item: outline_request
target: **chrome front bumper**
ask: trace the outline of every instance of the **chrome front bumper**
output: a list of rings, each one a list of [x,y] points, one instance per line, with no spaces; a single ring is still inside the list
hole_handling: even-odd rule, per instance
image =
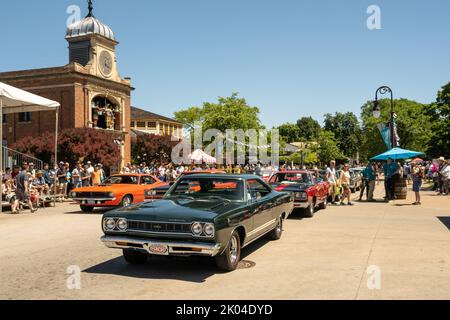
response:
[[[221,245],[217,244],[194,242],[160,241],[145,239],[138,239],[129,237],[117,236],[104,236],[100,239],[108,248],[123,249],[132,249],[145,252],[152,255],[197,255],[214,257],[221,251]],[[167,252],[156,253],[150,249],[153,247],[167,247]]]
[[[305,209],[309,207],[309,202],[294,202],[294,208],[301,208]]]

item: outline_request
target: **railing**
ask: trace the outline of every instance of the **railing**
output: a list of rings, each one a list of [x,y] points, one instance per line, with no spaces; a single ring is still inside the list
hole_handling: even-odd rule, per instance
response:
[[[28,163],[32,162],[37,170],[42,170],[43,168],[43,161],[42,161],[38,159],[5,147],[3,147],[3,171],[7,168],[12,168],[15,166],[21,166],[24,162],[28,162]]]

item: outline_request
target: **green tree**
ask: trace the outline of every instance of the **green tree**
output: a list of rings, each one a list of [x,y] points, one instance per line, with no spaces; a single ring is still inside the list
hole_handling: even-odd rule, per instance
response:
[[[282,139],[288,143],[296,142],[300,140],[301,136],[301,131],[299,127],[295,124],[290,123],[286,123],[278,127],[280,136],[280,137],[284,138]]]
[[[318,139],[320,131],[321,131],[321,127],[318,121],[317,121],[311,117],[302,117],[297,121],[297,125],[300,130],[300,138],[301,138],[306,141],[314,141]]]
[[[358,121],[357,116],[351,112],[345,113],[341,113],[337,112],[334,116],[330,114],[325,114],[324,129],[334,133],[339,148],[346,156],[351,157],[355,157],[359,151],[362,139],[362,135],[361,128]]]
[[[324,130],[319,133],[318,141],[317,154],[321,162],[327,164],[332,160],[339,159],[345,159],[345,157],[340,150],[337,143],[334,133],[329,131]]]
[[[404,99],[394,100],[394,110],[397,115],[397,128],[400,139],[400,146],[403,148],[417,151],[426,152],[432,135],[432,125],[430,116],[428,115],[426,106],[415,101]],[[365,157],[369,158],[380,153],[385,152],[387,148],[382,139],[377,125],[381,123],[386,123],[390,122],[390,99],[384,99],[380,101],[381,115],[379,119],[374,118],[372,114],[373,108],[373,102],[368,102],[362,106],[363,133],[364,137],[362,145],[362,153]]]
[[[192,107],[175,113],[175,119],[192,127],[194,126],[195,122],[201,122],[204,130],[213,129],[217,129],[224,132],[228,129],[244,129],[242,130],[254,129],[258,130],[263,128],[263,127],[259,118],[260,109],[249,105],[244,98],[239,98],[238,93],[234,93],[229,97],[219,97],[217,103],[205,102],[202,107]]]
[[[431,129],[432,133],[430,139],[428,150],[429,155],[435,157],[443,156],[446,158],[450,158],[450,82],[441,88],[437,96],[436,102],[427,106],[427,115],[429,115],[431,120]]]

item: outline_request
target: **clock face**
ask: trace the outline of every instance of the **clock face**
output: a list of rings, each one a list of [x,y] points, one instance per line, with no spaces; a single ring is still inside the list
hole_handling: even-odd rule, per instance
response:
[[[103,75],[108,76],[111,74],[113,66],[113,58],[111,54],[107,51],[102,51],[99,58],[99,68]]]

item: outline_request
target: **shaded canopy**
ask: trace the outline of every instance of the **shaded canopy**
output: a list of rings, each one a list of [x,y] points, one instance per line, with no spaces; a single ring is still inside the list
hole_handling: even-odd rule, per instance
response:
[[[217,163],[217,159],[207,154],[203,151],[199,149],[197,149],[189,155],[189,160],[193,162],[200,162],[210,164]]]
[[[55,111],[60,105],[59,103],[39,96],[31,93],[11,86],[4,83],[0,82],[0,98],[2,102],[2,114],[10,114],[26,112],[51,111]]]
[[[421,152],[412,151],[399,148],[394,148],[386,152],[375,157],[371,158],[371,160],[376,161],[384,161],[389,159],[390,158],[394,160],[408,159],[410,158],[419,156],[425,154]]]

